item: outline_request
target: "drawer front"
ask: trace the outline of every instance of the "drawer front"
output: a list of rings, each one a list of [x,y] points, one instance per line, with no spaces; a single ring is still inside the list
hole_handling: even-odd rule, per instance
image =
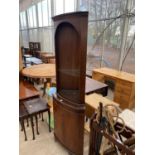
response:
[[[124,109],[129,107],[129,104],[131,99],[129,95],[127,95],[120,93],[115,93],[114,100],[115,102],[119,103],[121,108]]]
[[[121,94],[123,94],[129,96],[131,95],[132,88],[126,87],[122,87],[121,85],[121,87],[117,85],[115,88],[115,92]]]
[[[93,71],[92,76],[92,78],[98,81],[104,82],[104,75]]]
[[[128,87],[132,87],[134,84],[131,82],[130,82],[123,80],[119,80],[116,82],[120,85]]]

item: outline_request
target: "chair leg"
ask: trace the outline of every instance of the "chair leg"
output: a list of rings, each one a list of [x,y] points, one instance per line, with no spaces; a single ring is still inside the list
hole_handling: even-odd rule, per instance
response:
[[[50,111],[50,109],[48,109],[48,113],[49,121],[49,132],[51,132],[51,128],[50,124],[51,120]]]
[[[37,115],[35,115],[36,123],[36,130],[38,135],[39,135],[38,126],[38,120]]]
[[[31,124],[33,136],[33,140],[35,140],[35,139],[34,126],[33,120],[33,116],[29,117],[31,118]]]
[[[23,119],[20,121],[24,132],[25,137],[25,141],[27,141],[27,137],[25,128],[24,121]]]

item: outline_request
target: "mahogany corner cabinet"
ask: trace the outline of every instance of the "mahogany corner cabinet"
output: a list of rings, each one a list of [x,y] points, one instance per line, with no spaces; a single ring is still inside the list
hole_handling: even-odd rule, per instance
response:
[[[59,141],[62,145],[66,147],[71,154],[79,155],[83,155],[84,127],[85,105],[84,101],[85,95],[85,86],[86,64],[87,38],[88,16],[88,12],[75,12],[73,13],[69,13],[60,15],[53,17],[54,24],[55,30],[55,45],[56,67],[56,74],[57,92],[55,96],[54,94],[53,100],[54,122],[55,128],[54,126],[54,131],[55,139]]]

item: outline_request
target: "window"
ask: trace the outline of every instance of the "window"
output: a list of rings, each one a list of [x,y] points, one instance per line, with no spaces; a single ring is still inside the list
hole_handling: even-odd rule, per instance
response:
[[[43,0],[45,1],[42,1],[42,7],[43,21],[43,26],[48,26],[48,8],[47,3],[48,5],[47,0]]]
[[[38,10],[38,17],[39,27],[42,27],[43,26],[42,21],[43,23],[42,18],[42,14],[41,1],[40,4],[39,2],[37,6]]]
[[[27,28],[26,18],[26,14],[25,11],[23,12],[21,12],[20,15],[21,29],[23,29]]]
[[[68,12],[72,12],[76,9],[74,8],[75,6],[75,0],[65,0],[65,13]]]
[[[31,7],[27,10],[28,18],[28,23],[30,28],[36,27],[37,26],[36,17],[36,9],[35,5]]]
[[[70,12],[74,12],[75,10],[75,0],[55,0],[55,15],[58,15],[64,13]]]
[[[37,5],[38,9],[38,13],[39,27],[47,26],[51,25],[51,21],[52,23],[51,18],[51,0],[45,0],[43,1],[38,3]]]
[[[55,0],[55,15],[62,14],[64,12],[63,10],[64,2],[63,4],[64,0]]]

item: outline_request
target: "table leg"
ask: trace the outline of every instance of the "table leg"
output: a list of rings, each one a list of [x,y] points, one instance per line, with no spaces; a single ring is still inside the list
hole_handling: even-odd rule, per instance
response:
[[[22,126],[22,128],[24,132],[25,137],[25,141],[27,141],[27,137],[25,127],[24,123],[24,119],[20,119],[22,120],[20,121]]]
[[[51,81],[51,78],[46,78],[46,82],[44,82],[43,95],[43,97],[46,93],[47,82],[48,83],[52,82]]]
[[[35,115],[36,123],[36,130],[38,135],[39,135],[38,126],[38,121],[37,114]]]
[[[33,136],[33,140],[35,140],[35,139],[34,126],[33,120],[33,116],[29,117],[31,118],[31,124]]]
[[[50,109],[48,109],[48,113],[49,121],[49,132],[51,132],[51,125],[50,127],[51,120]]]

